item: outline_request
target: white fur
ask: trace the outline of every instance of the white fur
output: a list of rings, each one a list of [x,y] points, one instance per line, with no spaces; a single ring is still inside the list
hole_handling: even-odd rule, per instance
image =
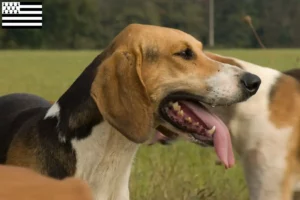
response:
[[[241,99],[242,95],[242,91],[240,82],[240,78],[244,73],[244,71],[242,71],[237,67],[227,64],[220,64],[220,68],[219,72],[209,78],[206,82],[208,86],[212,88],[212,89],[209,93],[204,96],[208,97],[212,97],[216,101],[212,104],[219,104],[222,100],[221,104],[227,103],[224,99]],[[228,105],[229,104],[231,104],[237,101],[228,101]]]
[[[58,103],[59,102],[55,102],[49,109],[46,114],[44,118],[45,119],[50,118],[59,117],[60,107]]]
[[[138,147],[138,145],[125,138],[123,135],[113,128],[106,122],[102,122],[101,124],[94,127],[91,134],[88,138],[79,140],[76,139],[72,140],[72,145],[76,152],[77,160],[76,171],[75,176],[87,181],[93,192],[95,200],[129,200],[129,190],[128,186],[132,162]]]
[[[282,200],[282,183],[287,165],[285,158],[286,158],[288,151],[288,141],[292,133],[292,127],[289,127],[281,129],[276,128],[269,119],[269,99],[270,91],[280,74],[280,72],[272,69],[259,66],[243,61],[234,59],[247,71],[257,75],[261,78],[262,82],[257,94],[253,96],[245,102],[234,105],[233,117],[229,123],[229,127],[232,135],[233,145],[235,149],[241,157],[245,175],[250,194],[250,200]],[[222,116],[225,118],[226,121],[226,116]]]
[[[57,118],[58,121],[56,126],[58,127],[60,122],[60,107],[58,102],[55,102],[49,109],[46,114],[44,118],[44,119],[51,118]],[[66,137],[62,135],[59,132],[58,137],[58,138],[61,143],[65,143],[66,141]]]

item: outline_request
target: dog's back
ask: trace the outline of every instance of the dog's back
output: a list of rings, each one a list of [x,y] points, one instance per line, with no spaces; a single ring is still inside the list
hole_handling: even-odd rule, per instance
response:
[[[43,98],[31,94],[21,93],[13,93],[15,94],[10,94],[0,97],[0,139],[1,137],[0,144],[0,163],[4,163],[6,159],[6,156],[9,145],[18,129],[18,118],[20,121],[20,115],[27,112],[30,116],[30,110],[38,108],[43,108],[50,107],[51,104]],[[23,116],[21,121],[25,120]],[[29,118],[28,114],[25,118]]]

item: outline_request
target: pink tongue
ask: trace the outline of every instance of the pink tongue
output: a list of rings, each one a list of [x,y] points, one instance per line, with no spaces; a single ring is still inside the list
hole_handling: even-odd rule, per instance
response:
[[[216,127],[216,131],[214,134],[214,147],[218,157],[223,164],[224,164],[226,168],[229,168],[233,166],[235,162],[229,131],[227,127],[220,118],[216,116],[216,115],[201,107],[200,107],[196,104],[190,102],[184,101],[180,101],[180,102],[192,110],[194,114],[204,122],[208,127],[208,128],[212,128],[214,126]]]

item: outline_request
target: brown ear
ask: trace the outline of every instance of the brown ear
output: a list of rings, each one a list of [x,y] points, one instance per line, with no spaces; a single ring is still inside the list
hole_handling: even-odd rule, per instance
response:
[[[223,56],[209,52],[204,52],[206,56],[210,58],[211,59],[215,60],[219,62],[228,64],[236,66],[242,68],[242,66],[233,59],[232,58]]]
[[[106,120],[115,128],[133,142],[140,143],[144,142],[148,139],[150,131],[152,127],[153,119],[153,112],[151,108],[150,103],[141,75],[141,59],[127,52],[122,52],[115,52],[109,57],[98,67],[98,71],[92,86],[91,94],[96,102],[101,113]]]

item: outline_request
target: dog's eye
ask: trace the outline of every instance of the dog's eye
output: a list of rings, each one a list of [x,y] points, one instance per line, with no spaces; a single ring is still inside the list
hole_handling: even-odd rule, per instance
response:
[[[189,60],[193,58],[194,56],[194,55],[193,51],[189,48],[185,49],[184,51],[180,51],[180,52],[174,54],[174,55],[179,56],[186,60]]]

